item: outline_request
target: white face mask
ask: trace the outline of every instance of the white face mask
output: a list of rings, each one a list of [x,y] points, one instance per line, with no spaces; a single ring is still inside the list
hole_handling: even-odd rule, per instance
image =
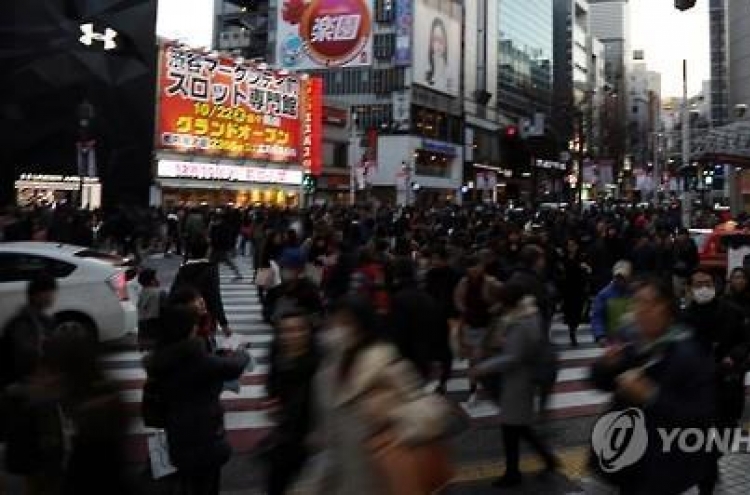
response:
[[[343,350],[348,339],[348,331],[345,327],[332,327],[320,333],[320,342],[324,349],[328,352]]]
[[[715,298],[716,294],[716,289],[708,287],[701,287],[693,290],[693,298],[696,303],[701,304],[705,304],[711,302]]]

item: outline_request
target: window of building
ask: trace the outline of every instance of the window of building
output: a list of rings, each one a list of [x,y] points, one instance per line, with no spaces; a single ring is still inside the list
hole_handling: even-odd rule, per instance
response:
[[[394,21],[395,17],[395,5],[394,7],[395,0],[376,0],[375,5],[375,18],[376,22],[383,23],[389,23]]]
[[[632,108],[632,112],[633,114],[637,114],[639,113],[639,109],[638,106],[633,106]]]

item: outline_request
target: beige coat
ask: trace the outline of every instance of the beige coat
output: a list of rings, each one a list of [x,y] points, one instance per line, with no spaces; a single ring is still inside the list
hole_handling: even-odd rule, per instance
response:
[[[342,383],[337,377],[339,360],[333,360],[323,367],[316,379],[316,394],[320,410],[322,433],[327,449],[327,459],[322,482],[317,491],[321,495],[385,495],[389,491],[373,466],[366,442],[375,433],[387,427],[391,427],[399,439],[405,442],[418,441],[436,437],[444,432],[449,416],[440,398],[423,392],[418,375],[409,363],[399,358],[396,348],[385,344],[379,344],[363,351],[353,366],[348,380]]]

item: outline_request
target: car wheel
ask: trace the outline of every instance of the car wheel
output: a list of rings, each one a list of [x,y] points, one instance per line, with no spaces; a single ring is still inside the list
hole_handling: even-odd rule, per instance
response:
[[[98,343],[98,333],[95,324],[88,318],[84,315],[67,313],[56,315],[56,331],[62,331],[74,328],[82,329],[86,335],[90,337],[94,343]]]

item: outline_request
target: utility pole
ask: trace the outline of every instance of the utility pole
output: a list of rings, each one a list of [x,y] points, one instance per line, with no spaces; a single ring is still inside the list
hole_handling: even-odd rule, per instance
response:
[[[654,159],[653,164],[654,186],[654,203],[658,206],[659,194],[659,187],[661,184],[661,173],[659,161],[659,148],[661,140],[661,134],[657,132],[653,134],[653,157]]]
[[[357,173],[357,163],[360,157],[359,148],[359,138],[357,130],[358,120],[356,112],[352,110],[350,117],[349,159],[350,175],[349,200],[349,205],[353,207],[356,203]]]
[[[690,153],[691,149],[690,140],[690,116],[688,96],[687,77],[687,59],[683,60],[683,94],[682,117],[682,166],[687,174],[691,163],[691,158]],[[682,219],[683,227],[689,228],[691,225],[692,196],[689,183],[686,179],[682,199]]]
[[[583,197],[584,163],[584,149],[583,134],[584,120],[583,111],[579,110],[576,113],[578,130],[577,153],[578,170],[577,191],[577,197],[579,205],[579,209],[582,214],[584,210]]]

